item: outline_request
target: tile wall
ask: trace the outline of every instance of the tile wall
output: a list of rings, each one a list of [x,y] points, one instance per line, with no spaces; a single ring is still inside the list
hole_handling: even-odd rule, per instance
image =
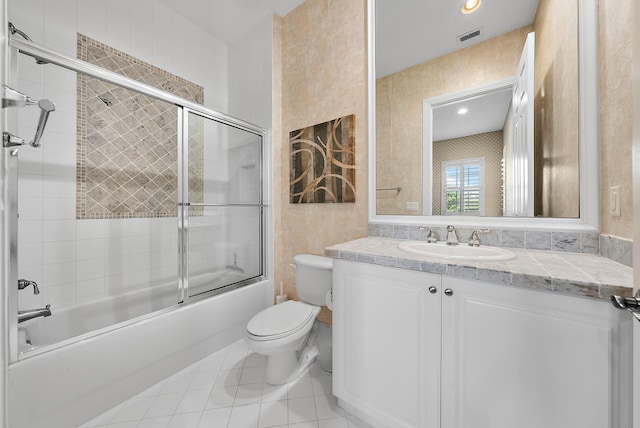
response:
[[[42,292],[36,296],[26,290],[19,293],[19,305],[21,309],[51,304],[54,310],[86,300],[152,284],[162,278],[175,278],[177,270],[177,218],[75,220],[76,74],[51,66],[40,66],[27,57],[19,56],[19,79],[11,84],[34,98],[50,98],[58,108],[51,115],[40,149],[21,148],[19,156],[19,276],[38,282]],[[228,47],[153,0],[55,0],[9,0],[9,19],[34,40],[72,57],[76,56],[76,36],[79,32],[204,87],[206,107],[223,111],[227,109]],[[19,135],[34,135],[38,114],[37,109],[20,111],[15,128]]]

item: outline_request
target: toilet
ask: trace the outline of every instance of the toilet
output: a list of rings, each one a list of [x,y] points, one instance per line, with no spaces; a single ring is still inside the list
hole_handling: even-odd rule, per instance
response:
[[[286,383],[298,377],[312,364],[319,354],[315,338],[314,322],[322,306],[326,304],[327,294],[331,292],[333,259],[327,257],[305,254],[295,255],[292,265],[295,269],[297,293],[300,301],[291,300],[266,308],[251,318],[248,324],[245,339],[249,346],[254,352],[267,356],[265,375],[265,381],[273,386]]]

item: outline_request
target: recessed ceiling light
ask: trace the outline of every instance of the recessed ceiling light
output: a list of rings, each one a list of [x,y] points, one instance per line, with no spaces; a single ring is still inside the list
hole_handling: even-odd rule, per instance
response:
[[[468,109],[466,108],[462,108],[457,111],[457,114],[462,115],[466,114],[468,111]]]
[[[470,14],[478,10],[481,5],[481,0],[467,0],[460,9],[463,14]]]

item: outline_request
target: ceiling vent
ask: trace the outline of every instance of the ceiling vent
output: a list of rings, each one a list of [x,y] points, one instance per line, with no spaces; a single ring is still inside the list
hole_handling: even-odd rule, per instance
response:
[[[462,44],[468,42],[468,41],[481,35],[481,29],[477,29],[458,36],[456,41],[460,44]]]

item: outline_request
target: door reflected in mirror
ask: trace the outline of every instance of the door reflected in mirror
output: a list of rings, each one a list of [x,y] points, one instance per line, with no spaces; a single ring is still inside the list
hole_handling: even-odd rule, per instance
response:
[[[580,218],[578,0],[530,0],[485,2],[477,12],[468,16],[445,9],[456,5],[431,5],[431,14],[424,15],[425,2],[408,0],[401,5],[393,2],[376,1],[376,189],[376,215],[451,215]],[[438,55],[417,62],[418,40],[438,40],[437,45],[446,45],[448,26],[452,29],[451,39],[477,28],[479,35],[462,42],[458,40],[446,53],[425,45],[423,50]],[[434,26],[442,32],[436,37],[420,36],[410,23],[416,15],[421,16],[422,28]],[[401,68],[398,50],[412,52]],[[512,22],[496,24],[495,15]]]

